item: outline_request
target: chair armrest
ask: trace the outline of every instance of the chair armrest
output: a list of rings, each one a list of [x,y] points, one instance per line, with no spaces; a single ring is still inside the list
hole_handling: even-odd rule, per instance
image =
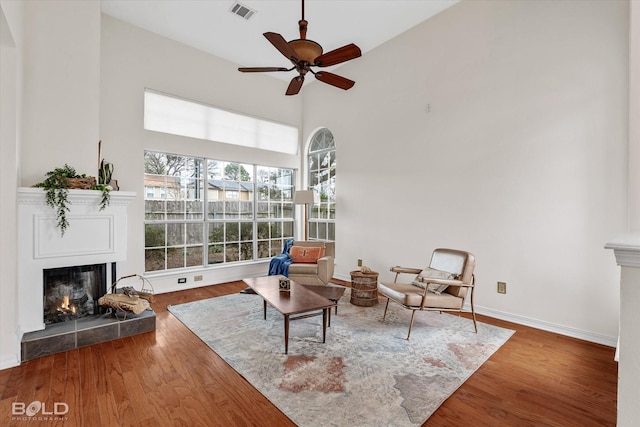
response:
[[[409,268],[397,266],[390,267],[390,271],[399,274],[407,273],[408,274],[418,274],[423,270],[419,268]]]
[[[437,284],[453,286],[473,286],[456,279],[433,278],[429,277],[417,277],[416,280],[417,281],[430,284]]]
[[[317,263],[318,265],[318,276],[323,283],[327,284],[333,277],[335,265],[334,264],[334,258],[331,256],[326,256],[318,259]]]
[[[416,280],[427,284],[424,288],[422,295],[422,299],[420,307],[422,311],[424,309],[424,305],[426,301],[426,297],[428,292],[428,284],[441,284],[452,286],[464,287],[471,288],[475,288],[475,278],[476,277],[472,276],[472,283],[466,283],[459,280],[449,279],[444,279],[424,277],[418,277]],[[473,289],[471,291],[473,294]]]
[[[417,281],[425,283],[432,284],[432,283],[453,286],[464,287],[468,287],[470,288],[475,287],[475,277],[473,277],[471,283],[466,283],[460,280],[454,279],[433,278],[427,277],[417,277],[416,280]]]

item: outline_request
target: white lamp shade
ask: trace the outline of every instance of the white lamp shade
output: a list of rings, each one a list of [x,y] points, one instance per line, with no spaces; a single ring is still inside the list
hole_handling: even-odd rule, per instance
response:
[[[296,190],[294,197],[294,204],[311,204],[319,202],[319,198],[316,192],[312,190]]]

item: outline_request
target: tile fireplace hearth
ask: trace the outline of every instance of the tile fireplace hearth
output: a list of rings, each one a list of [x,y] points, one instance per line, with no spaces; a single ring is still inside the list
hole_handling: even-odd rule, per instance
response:
[[[77,348],[148,332],[154,331],[156,327],[156,314],[151,310],[147,310],[137,316],[128,313],[125,320],[121,313],[117,318],[110,314],[104,314],[84,317],[80,319],[47,325],[44,330],[30,332],[23,335],[21,346],[21,360],[25,361],[47,355],[70,350]]]

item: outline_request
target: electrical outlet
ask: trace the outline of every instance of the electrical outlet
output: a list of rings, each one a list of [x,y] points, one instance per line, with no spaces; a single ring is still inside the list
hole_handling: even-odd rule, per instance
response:
[[[362,265],[362,259],[358,259],[357,262],[358,267],[361,267]]]
[[[497,282],[497,292],[502,294],[506,294],[506,282]]]
[[[203,280],[203,276],[201,275],[197,275],[195,276],[194,277],[194,281],[201,281]]]
[[[178,284],[183,284],[187,282],[187,279],[185,278],[178,278]]]

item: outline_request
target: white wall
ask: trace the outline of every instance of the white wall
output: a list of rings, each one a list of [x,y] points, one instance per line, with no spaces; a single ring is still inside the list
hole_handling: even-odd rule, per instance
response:
[[[391,265],[425,266],[434,247],[452,247],[470,250],[478,257],[476,305],[483,312],[614,345],[618,333],[619,273],[604,245],[613,236],[626,231],[628,43],[628,2],[608,1],[576,2],[503,1],[461,2],[337,71],[357,84],[347,93],[315,83],[304,93],[304,137],[320,125],[332,130],[337,143],[337,275],[346,279],[359,258],[388,280]],[[507,281],[507,295],[496,294],[496,281]]]
[[[17,328],[17,225],[16,192],[19,180],[18,171],[20,147],[21,102],[22,98],[21,83],[22,79],[23,15],[23,3],[1,1],[0,6],[0,95],[0,167],[0,300],[2,304],[0,311],[0,368],[15,365],[19,362]]]
[[[22,186],[30,186],[43,180],[46,172],[68,163],[80,173],[95,175],[98,169],[97,148],[99,137],[100,61],[100,2],[92,1],[55,0],[51,1],[34,0],[26,3],[24,71],[24,122],[22,146],[23,155],[22,168]]]
[[[629,149],[628,157],[629,165],[628,189],[629,205],[629,229],[636,232],[640,231],[640,120],[637,119],[640,117],[640,2],[630,2],[630,30],[629,69]]]
[[[118,264],[118,275],[144,273],[144,207],[143,198],[144,150],[152,150],[273,166],[299,168],[298,156],[258,150],[143,130],[143,94],[145,87],[215,106],[299,127],[301,119],[301,97],[283,97],[287,83],[265,75],[250,75],[237,72],[237,65],[104,15],[102,19],[100,133],[103,143],[103,157],[115,165],[114,177],[122,190],[135,191],[139,197],[129,206],[129,261]],[[228,281],[250,276],[265,274],[268,266],[264,261],[248,266],[182,271],[163,277],[149,275],[157,293]],[[183,285],[177,285],[177,277],[186,277],[188,281]],[[193,282],[194,275],[203,275],[203,282]]]

